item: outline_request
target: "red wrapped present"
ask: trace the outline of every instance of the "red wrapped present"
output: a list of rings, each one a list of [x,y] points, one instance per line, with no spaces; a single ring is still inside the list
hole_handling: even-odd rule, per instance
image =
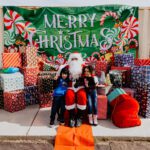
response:
[[[24,78],[24,82],[25,86],[28,86],[37,85],[37,81],[38,77],[35,73],[35,75],[27,75],[29,76],[25,75]]]
[[[111,70],[126,70],[130,72],[131,72],[131,67],[121,67],[111,66]]]
[[[108,94],[112,87],[112,83],[111,85],[101,85],[103,86],[99,85],[97,88],[97,93],[100,95],[104,95]]]
[[[13,112],[18,111],[24,109],[25,109],[25,101],[24,94],[23,90],[16,90],[18,91],[8,92],[4,92],[4,108],[6,111]]]
[[[39,102],[40,108],[51,107],[52,105],[52,100],[53,96],[52,98],[52,93],[40,93],[39,98]]]
[[[22,70],[24,75],[26,76],[31,75],[37,75],[39,71],[38,67],[24,67]]]
[[[21,67],[22,66],[21,59],[21,54],[19,53],[2,53],[2,58],[3,68],[14,67]]]
[[[138,58],[134,59],[134,64],[138,66],[141,66],[150,65],[150,59],[143,59]]]
[[[27,46],[24,53],[22,53],[22,62],[24,67],[34,67],[38,66],[37,51],[38,50],[34,47]]]
[[[101,76],[101,71],[104,71],[106,74],[107,68],[107,61],[103,61],[99,60],[101,61],[96,61],[95,66],[95,73],[97,76]]]
[[[56,74],[56,72],[44,71],[43,71],[39,73],[38,78],[38,89],[40,93],[48,93],[53,91],[54,83],[54,78]]]
[[[97,113],[98,119],[107,119],[107,100],[108,102],[107,97],[106,95],[98,95],[98,97],[97,101],[98,105],[97,104],[98,108],[98,115]]]

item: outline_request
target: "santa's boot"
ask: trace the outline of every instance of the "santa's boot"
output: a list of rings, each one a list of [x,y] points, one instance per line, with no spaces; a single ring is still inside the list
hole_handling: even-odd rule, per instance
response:
[[[97,126],[98,124],[97,115],[94,115],[93,117],[94,121],[94,124],[92,125]]]
[[[77,109],[76,123],[76,127],[80,127],[82,125],[83,111],[84,110]]]
[[[93,119],[92,114],[89,114],[88,116],[89,120],[89,124],[92,125],[93,125]]]
[[[75,117],[74,119],[75,114],[75,110],[73,109],[71,110],[69,110],[69,127],[72,127],[70,128],[75,127]]]

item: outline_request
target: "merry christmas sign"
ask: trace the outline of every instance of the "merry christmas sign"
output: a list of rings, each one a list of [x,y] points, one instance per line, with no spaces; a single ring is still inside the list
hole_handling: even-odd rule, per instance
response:
[[[19,47],[23,45],[32,45],[38,47],[38,54],[49,59],[51,61],[55,60],[61,57],[67,58],[68,54],[74,51],[78,51],[82,53],[83,57],[88,61],[95,61],[95,55],[108,56],[112,53],[132,53],[136,54],[136,50],[138,49],[138,8],[136,7],[117,5],[105,5],[107,6],[83,7],[44,7],[37,9],[31,10],[23,8],[17,7],[3,7],[4,27],[4,42],[5,48],[12,47]],[[59,59],[58,61],[63,61]]]

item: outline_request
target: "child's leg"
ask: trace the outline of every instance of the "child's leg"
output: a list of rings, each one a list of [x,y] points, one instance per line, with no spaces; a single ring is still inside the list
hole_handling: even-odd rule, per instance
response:
[[[88,114],[92,114],[92,99],[90,94],[87,94],[88,104]]]
[[[94,89],[91,96],[92,98],[92,103],[93,113],[94,125],[97,125],[98,124],[97,117],[97,91],[95,90]]]
[[[64,119],[65,105],[65,97],[63,95],[60,100],[60,111],[59,118],[61,123],[64,123]]]
[[[87,94],[88,104],[88,116],[89,124],[91,124],[92,126],[93,122],[92,111],[92,102],[91,95],[89,94]]]
[[[59,99],[60,97],[59,96],[55,96],[53,100],[52,106],[51,113],[50,117],[51,123],[54,123],[56,113],[57,113],[59,105]]]
[[[94,90],[93,91],[91,95],[91,102],[92,104],[91,103],[92,107],[92,113],[95,115],[97,115],[97,93],[96,89]]]

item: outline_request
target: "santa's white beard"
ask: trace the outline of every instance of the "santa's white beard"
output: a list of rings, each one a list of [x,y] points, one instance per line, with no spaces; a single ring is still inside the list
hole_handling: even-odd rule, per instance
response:
[[[71,61],[69,64],[69,70],[70,74],[73,79],[78,79],[82,73],[82,66],[81,62],[74,60],[76,61]]]

